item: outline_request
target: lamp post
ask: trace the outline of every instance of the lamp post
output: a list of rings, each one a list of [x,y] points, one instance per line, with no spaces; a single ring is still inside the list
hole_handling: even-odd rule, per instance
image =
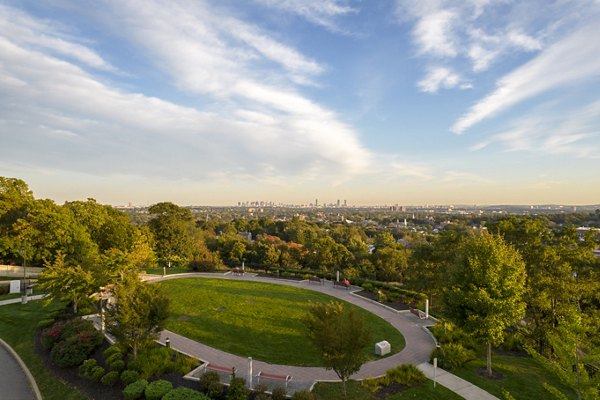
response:
[[[20,250],[20,254],[22,255],[23,261],[23,283],[24,289],[22,299],[22,304],[26,304],[28,302],[27,293],[27,286],[26,280],[27,276],[26,271],[26,256],[25,249],[22,247]]]

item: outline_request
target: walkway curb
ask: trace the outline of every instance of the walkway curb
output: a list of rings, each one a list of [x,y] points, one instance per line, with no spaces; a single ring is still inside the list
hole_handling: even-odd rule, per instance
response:
[[[33,376],[26,365],[20,357],[12,347],[1,338],[0,339],[0,345],[7,349],[7,350],[13,357],[16,360],[28,379],[30,386],[37,400],[43,400],[43,398],[36,382]]]

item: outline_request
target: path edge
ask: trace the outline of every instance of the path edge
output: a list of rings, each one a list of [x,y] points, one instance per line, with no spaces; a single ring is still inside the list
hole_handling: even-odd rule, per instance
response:
[[[7,343],[0,337],[0,345],[7,349],[16,360],[27,377],[27,378],[37,400],[43,400],[42,396],[36,381],[28,368],[16,351]]]

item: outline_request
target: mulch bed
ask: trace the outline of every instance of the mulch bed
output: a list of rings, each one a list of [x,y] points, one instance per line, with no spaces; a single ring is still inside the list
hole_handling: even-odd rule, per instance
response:
[[[91,400],[122,400],[122,386],[106,386],[79,376],[78,368],[62,368],[58,367],[52,363],[49,353],[41,346],[41,331],[35,336],[35,350],[41,359],[48,371],[57,379],[61,381],[68,386],[79,390]],[[102,352],[111,345],[106,341],[93,353],[92,357],[96,359],[100,362],[103,359]]]
[[[124,385],[120,384],[116,384],[112,386],[106,386],[100,383],[92,381],[79,375],[78,367],[72,368],[62,368],[58,367],[52,363],[49,353],[41,346],[41,331],[35,336],[35,350],[41,359],[47,369],[54,377],[70,387],[77,389],[85,395],[91,400],[123,400],[122,392]],[[148,379],[151,381],[159,379],[163,379],[171,382],[174,388],[182,386],[197,390],[200,388],[198,382],[187,380],[179,373],[169,373],[156,378]],[[111,345],[105,340],[102,345],[92,354],[90,358],[95,358],[101,366],[105,367],[104,363],[103,352]]]
[[[375,397],[380,400],[385,400],[388,396],[399,393],[408,389],[408,387],[400,384],[398,383],[392,383],[392,384],[385,386],[382,387],[378,390],[374,394]]]
[[[381,303],[392,308],[399,311],[409,310],[416,307],[414,305],[410,305],[403,303],[400,301],[396,301],[392,302],[388,301],[388,302]],[[363,291],[353,293],[360,296],[371,300],[378,301],[378,297],[376,293],[368,291],[362,290]]]

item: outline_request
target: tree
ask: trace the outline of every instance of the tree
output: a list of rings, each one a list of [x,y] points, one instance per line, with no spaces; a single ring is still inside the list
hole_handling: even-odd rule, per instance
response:
[[[42,290],[48,291],[49,298],[72,302],[74,313],[78,313],[78,307],[80,303],[94,293],[98,287],[91,271],[85,270],[79,265],[73,266],[67,265],[64,254],[59,253],[53,263],[46,263],[45,267],[42,271],[39,278],[39,283]]]
[[[503,343],[505,328],[521,319],[525,313],[525,303],[523,299],[526,278],[525,265],[517,251],[505,243],[501,237],[483,233],[466,241],[455,263],[450,268],[448,275],[448,287],[444,294],[444,301],[448,314],[454,321],[476,337],[487,342],[487,375],[492,376],[491,346]]]
[[[114,303],[108,308],[107,317],[107,327],[117,340],[127,348],[132,350],[133,358],[137,358],[138,350],[158,338],[168,316],[168,298],[160,290],[158,286],[143,283],[135,274],[131,274],[113,288]]]
[[[364,319],[352,308],[345,308],[343,304],[338,302],[320,303],[311,305],[310,310],[306,318],[305,323],[309,331],[309,336],[313,343],[321,352],[326,368],[334,370],[343,383],[344,394],[346,397],[346,382],[352,374],[358,371],[366,359],[365,347],[371,342],[371,333],[365,324]]]
[[[150,207],[148,211],[154,218],[149,222],[149,227],[154,235],[155,241],[155,252],[160,259],[166,260],[179,259],[187,261],[191,260],[194,247],[194,242],[197,231],[190,209],[180,207],[172,203],[159,203]]]

